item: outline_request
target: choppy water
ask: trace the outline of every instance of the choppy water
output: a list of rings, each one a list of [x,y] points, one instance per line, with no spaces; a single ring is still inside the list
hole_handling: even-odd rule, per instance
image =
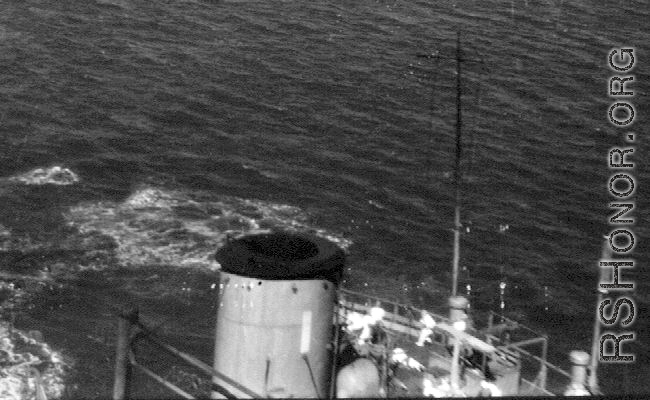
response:
[[[463,198],[464,222],[472,230],[463,237],[464,284],[472,283],[475,308],[495,307],[498,281],[507,281],[507,312],[552,335],[552,359],[566,366],[566,351],[575,348],[589,349],[595,304],[596,266],[604,233],[608,233],[607,150],[620,143],[619,134],[607,121],[607,53],[615,46],[635,46],[638,56],[634,103],[639,113],[634,128],[644,132],[648,76],[645,58],[650,12],[649,2],[477,1],[458,2],[400,1],[335,2],[245,1],[4,1],[0,18],[0,189],[0,244],[3,272],[46,279],[44,284],[24,284],[29,295],[17,310],[17,324],[42,329],[51,346],[68,355],[72,369],[69,396],[108,396],[111,384],[112,307],[136,303],[159,329],[208,335],[212,328],[211,298],[216,264],[211,256],[228,234],[278,228],[311,232],[334,240],[349,251],[347,286],[434,307],[443,303],[450,275],[453,209],[454,65],[455,33],[461,29],[465,55],[483,62],[464,64],[465,181]],[[645,140],[638,134],[635,176],[638,182],[635,260],[640,266],[626,275],[635,281],[639,316],[633,327],[639,337],[631,348],[639,358],[636,364],[600,368],[605,392],[648,392],[648,331],[647,227],[642,224],[650,206],[643,195],[648,181]],[[426,61],[415,54],[438,52],[442,59]],[[189,343],[211,360],[204,342]],[[503,236],[496,233],[501,223],[511,227]]]

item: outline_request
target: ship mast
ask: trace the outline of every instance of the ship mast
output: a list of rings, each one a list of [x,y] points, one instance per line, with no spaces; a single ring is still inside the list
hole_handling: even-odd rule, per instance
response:
[[[462,129],[461,98],[461,93],[462,89],[461,82],[461,60],[460,37],[460,32],[457,32],[456,51],[456,153],[454,178],[455,182],[455,205],[454,228],[453,227],[454,236],[452,270],[452,289],[451,296],[457,296],[458,277],[460,257],[460,234],[461,226],[460,213],[461,191],[461,182],[462,178],[461,169],[461,157],[462,153],[461,136]]]
[[[457,31],[455,59],[456,63],[456,140],[455,163],[454,175],[455,187],[455,193],[454,198],[455,208],[454,225],[453,229],[454,235],[451,295],[456,297],[458,286],[458,279],[460,259],[460,235],[462,227],[460,215],[462,174],[461,169],[462,145],[461,141],[462,127],[462,103],[461,62],[482,62],[482,60],[466,59],[462,58],[462,53],[460,43],[460,31]],[[444,59],[448,58],[437,54],[417,54],[418,57],[429,58]]]

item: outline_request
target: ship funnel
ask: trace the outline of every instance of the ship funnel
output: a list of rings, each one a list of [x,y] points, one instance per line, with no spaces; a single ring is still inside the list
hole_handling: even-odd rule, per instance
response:
[[[214,369],[247,388],[266,397],[324,398],[328,395],[331,378],[333,318],[337,289],[343,270],[345,257],[343,251],[330,241],[309,235],[282,232],[278,233],[249,235],[230,241],[216,253],[216,259],[221,264],[214,362]],[[249,397],[223,380],[214,377],[214,397],[228,396]]]

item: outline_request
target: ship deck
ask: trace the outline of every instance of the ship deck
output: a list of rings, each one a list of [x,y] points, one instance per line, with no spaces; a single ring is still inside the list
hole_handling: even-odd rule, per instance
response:
[[[547,342],[546,337],[521,324],[495,313],[491,313],[486,326],[481,328],[469,326],[463,334],[465,347],[474,349],[472,357],[462,357],[460,392],[455,394],[462,397],[474,397],[480,393],[480,381],[489,380],[500,388],[504,395],[531,396],[550,395],[561,395],[570,381],[570,374],[546,360]],[[450,346],[452,335],[451,323],[447,317],[432,312],[426,311],[437,323],[430,337],[430,342],[421,347],[416,345],[421,332],[425,326],[420,320],[424,310],[397,302],[339,288],[339,304],[336,324],[343,324],[350,313],[368,314],[373,307],[379,307],[386,311],[381,323],[388,337],[388,348],[402,348],[408,356],[422,364],[425,368],[421,371],[403,366],[396,368],[395,377],[400,381],[395,381],[386,388],[387,397],[406,397],[423,396],[425,378],[437,383],[449,379],[452,360]]]

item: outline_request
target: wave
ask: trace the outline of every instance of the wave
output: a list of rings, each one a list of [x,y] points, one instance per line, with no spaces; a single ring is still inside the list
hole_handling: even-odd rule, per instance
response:
[[[7,399],[36,398],[59,398],[63,395],[65,387],[64,378],[66,365],[62,360],[61,354],[51,350],[48,344],[42,341],[42,334],[37,331],[24,332],[14,328],[9,323],[3,322],[0,325],[0,335],[2,339],[0,343],[0,360],[3,366],[2,371],[4,376],[0,381],[0,398]]]
[[[268,170],[258,168],[254,166],[246,164],[244,164],[241,166],[245,169],[249,170],[253,170],[260,174],[260,175],[270,179],[277,179],[282,177],[283,176],[279,174]]]
[[[63,168],[59,166],[54,166],[49,168],[37,168],[26,173],[14,176],[7,179],[10,181],[19,182],[28,185],[44,185],[48,184],[57,185],[70,185],[79,182],[79,176],[68,168]]]
[[[225,196],[217,200],[197,199],[181,191],[147,187],[137,190],[123,202],[98,202],[81,204],[70,208],[65,217],[69,225],[76,228],[84,237],[102,236],[111,238],[115,243],[115,247],[104,251],[112,251],[112,257],[104,262],[114,261],[123,266],[167,265],[181,267],[193,267],[215,270],[220,267],[213,256],[216,251],[228,237],[279,229],[306,232],[330,239],[346,249],[352,242],[339,235],[310,225],[308,215],[298,208],[289,205]]]

